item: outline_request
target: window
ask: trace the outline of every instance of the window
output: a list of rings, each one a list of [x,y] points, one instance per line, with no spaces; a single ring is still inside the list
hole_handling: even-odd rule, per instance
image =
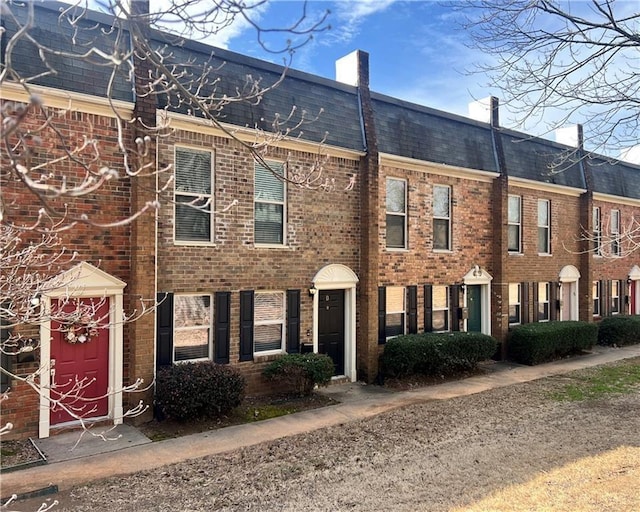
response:
[[[406,181],[399,179],[387,178],[386,183],[386,244],[387,248],[406,248]]]
[[[620,210],[612,210],[611,213],[610,224],[611,246],[611,256],[621,256],[620,235]]]
[[[538,200],[538,252],[542,254],[548,254],[551,252],[550,243],[550,200]]]
[[[269,168],[255,161],[254,198],[254,240],[256,244],[284,245],[285,241],[286,194],[284,164],[276,162],[268,162]]]
[[[405,333],[405,287],[387,287],[386,292],[386,336],[387,338],[400,335]]]
[[[620,313],[620,283],[617,279],[611,282],[611,314],[614,315]]]
[[[542,282],[538,284],[538,321],[540,322],[549,321],[549,306],[550,282]]]
[[[449,286],[433,286],[432,291],[432,327],[433,331],[449,331]]]
[[[254,353],[260,354],[284,351],[285,331],[285,296],[284,292],[256,292],[254,300]]]
[[[435,185],[433,189],[433,249],[438,250],[451,250],[451,188],[448,186],[439,186]]]
[[[602,254],[602,232],[601,215],[601,211],[599,207],[594,207],[593,210],[593,247],[594,255],[601,256]]]
[[[213,160],[211,152],[185,148],[175,147],[175,189],[174,193],[175,207],[175,240],[181,242],[212,242],[213,211],[214,209],[212,192],[213,188]]]
[[[509,324],[513,325],[521,323],[521,287],[520,283],[509,283]]]
[[[593,281],[592,284],[593,306],[593,316],[601,316],[602,312],[601,311],[601,298],[600,281]]]
[[[521,252],[521,196],[509,196],[508,198],[508,251],[517,253]]]
[[[211,308],[211,295],[174,295],[174,362],[210,359],[211,355],[211,323],[212,319]]]

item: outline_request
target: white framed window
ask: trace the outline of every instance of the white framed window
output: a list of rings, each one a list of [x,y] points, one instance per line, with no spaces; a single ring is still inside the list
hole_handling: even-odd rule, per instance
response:
[[[175,294],[174,299],[174,323],[173,362],[197,361],[211,359],[212,353],[212,299],[210,295],[188,294]]]
[[[280,246],[285,244],[286,224],[286,198],[285,167],[283,163],[269,161],[267,168],[261,163],[255,161],[254,184],[254,243],[259,244]]]
[[[596,280],[592,282],[593,310],[593,316],[602,316],[601,305],[601,291],[600,282]]]
[[[592,222],[593,251],[595,256],[602,256],[602,228],[601,211],[600,207],[593,207],[592,216],[593,214]]]
[[[509,325],[515,325],[521,323],[521,283],[509,283]]]
[[[615,315],[620,313],[620,281],[614,279],[611,283],[611,315]]]
[[[432,288],[432,328],[434,332],[443,331],[450,331],[449,320],[450,317],[449,312],[449,286],[440,286],[434,285]]]
[[[214,208],[213,185],[213,155],[211,151],[194,149],[176,146],[174,152],[175,163],[174,168],[175,175],[174,188],[174,238],[175,242],[204,243],[211,243],[213,238],[213,216]]]
[[[549,321],[550,317],[549,316],[549,311],[550,282],[539,282],[538,285],[538,321],[541,322]]]
[[[451,250],[451,187],[447,186],[435,185],[433,188],[433,250]]]
[[[397,286],[389,286],[386,290],[386,337],[388,338],[400,335],[405,334],[406,298],[406,291],[405,287]]]
[[[522,217],[521,196],[509,195],[508,198],[508,252],[518,253],[522,252]]]
[[[621,256],[620,233],[620,210],[611,210],[610,225],[611,247],[611,256]]]
[[[404,179],[386,178],[386,248],[404,249],[407,247],[406,243],[407,239],[406,235],[407,225],[407,183]]]
[[[286,313],[285,293],[280,291],[258,292],[256,290],[254,298],[254,353],[261,355],[284,352],[285,348],[285,325]]]
[[[540,199],[538,202],[538,252],[541,254],[551,254],[550,236],[551,216],[550,200]]]

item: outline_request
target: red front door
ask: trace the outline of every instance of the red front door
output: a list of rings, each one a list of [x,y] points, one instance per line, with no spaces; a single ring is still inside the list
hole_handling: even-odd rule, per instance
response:
[[[94,316],[100,326],[87,336],[87,330],[81,328],[73,329],[76,334],[75,343],[70,342],[69,329],[62,328],[58,322],[51,321],[51,392],[50,422],[52,425],[84,418],[108,416],[109,348],[109,330],[108,326],[109,310],[109,300],[100,298],[78,299],[83,306],[91,306],[96,311]],[[63,310],[71,311],[77,308],[78,301],[73,300],[63,306]],[[69,411],[55,403],[58,399]],[[79,336],[84,334],[87,339],[80,342]],[[52,308],[58,307],[57,301],[53,301]]]

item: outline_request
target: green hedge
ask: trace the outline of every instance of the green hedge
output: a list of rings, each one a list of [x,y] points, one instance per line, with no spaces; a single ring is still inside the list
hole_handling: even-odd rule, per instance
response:
[[[270,363],[263,371],[263,375],[269,379],[281,382],[302,396],[311,394],[315,385],[323,386],[328,384],[334,374],[334,362],[327,354],[307,353],[305,354],[287,354]]]
[[[426,333],[400,336],[390,339],[385,345],[380,361],[381,373],[383,377],[405,377],[413,374],[436,375],[451,374],[475,368],[478,362],[489,358],[495,353],[497,346],[497,341],[490,336],[479,333],[456,332],[452,333]]]
[[[598,327],[598,343],[602,345],[614,345],[621,346],[640,343],[640,316],[633,316],[617,315],[602,319]]]
[[[597,324],[580,321],[557,321],[555,322],[532,323],[515,326],[511,333],[508,344],[508,355],[510,359],[523,364],[533,365],[556,359],[585,350],[589,349],[596,344],[598,336],[598,328]]]
[[[156,405],[160,412],[167,417],[181,421],[208,418],[215,418],[223,415],[240,405],[244,397],[245,383],[244,379],[237,370],[226,365],[221,365],[208,361],[192,363],[182,363],[158,369],[156,380]]]

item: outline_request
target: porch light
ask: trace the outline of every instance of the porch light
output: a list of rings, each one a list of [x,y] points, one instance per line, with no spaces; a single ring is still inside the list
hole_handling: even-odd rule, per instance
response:
[[[317,291],[318,291],[314,284],[309,290],[309,295],[312,296],[316,295]]]

